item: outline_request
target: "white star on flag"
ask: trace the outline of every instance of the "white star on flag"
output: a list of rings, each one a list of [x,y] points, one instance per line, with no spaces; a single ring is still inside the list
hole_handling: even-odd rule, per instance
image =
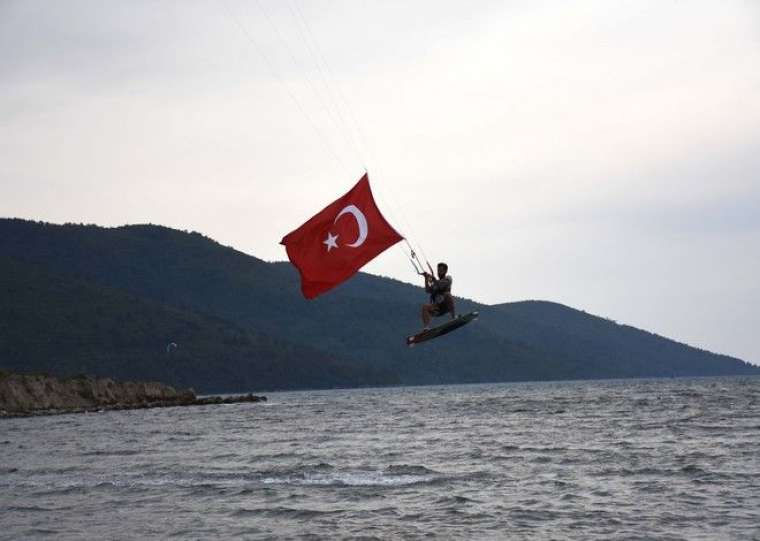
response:
[[[332,248],[338,248],[337,242],[336,242],[339,236],[340,235],[332,235],[332,233],[328,232],[328,236],[327,237],[323,242],[327,247],[327,251],[329,252]]]

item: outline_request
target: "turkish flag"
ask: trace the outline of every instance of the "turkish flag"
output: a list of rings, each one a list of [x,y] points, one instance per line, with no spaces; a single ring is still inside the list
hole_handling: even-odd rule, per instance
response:
[[[359,181],[349,192],[326,207],[297,229],[285,236],[280,243],[285,245],[289,260],[300,270],[302,294],[308,299],[312,299],[338,285],[352,276],[369,261],[403,238],[386,220],[377,207],[372,195],[367,173]]]

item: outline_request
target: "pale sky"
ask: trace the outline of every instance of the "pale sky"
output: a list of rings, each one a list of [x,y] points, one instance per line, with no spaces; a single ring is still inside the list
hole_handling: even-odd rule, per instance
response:
[[[381,208],[391,223],[435,261],[448,261],[457,294],[490,304],[529,299],[552,300],[711,350],[760,363],[760,107],[760,3],[753,1],[528,1],[518,2],[241,0],[128,2],[0,0],[0,216],[110,226],[147,222],[196,231],[270,262],[286,258],[279,239],[350,188],[367,168]],[[364,269],[369,272],[417,282],[401,248],[390,249]]]

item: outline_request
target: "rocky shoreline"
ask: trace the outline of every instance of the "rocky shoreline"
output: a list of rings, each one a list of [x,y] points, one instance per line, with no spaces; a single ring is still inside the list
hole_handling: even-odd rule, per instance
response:
[[[0,418],[96,412],[110,410],[144,409],[162,407],[197,406],[266,401],[266,397],[250,394],[225,397],[216,396],[198,397],[192,389],[178,390],[170,386],[155,382],[118,382],[108,378],[96,378],[85,376],[70,378],[61,378],[45,375],[0,374]]]

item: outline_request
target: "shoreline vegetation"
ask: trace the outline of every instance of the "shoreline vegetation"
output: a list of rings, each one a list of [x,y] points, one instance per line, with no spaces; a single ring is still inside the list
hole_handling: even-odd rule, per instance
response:
[[[193,389],[184,389],[178,390],[171,386],[156,382],[116,381],[110,378],[98,378],[82,375],[66,378],[60,378],[44,374],[19,374],[0,371],[0,418],[97,412],[111,410],[119,410],[185,406],[196,406],[266,401],[267,397],[250,394],[225,397],[217,396],[198,397]]]

